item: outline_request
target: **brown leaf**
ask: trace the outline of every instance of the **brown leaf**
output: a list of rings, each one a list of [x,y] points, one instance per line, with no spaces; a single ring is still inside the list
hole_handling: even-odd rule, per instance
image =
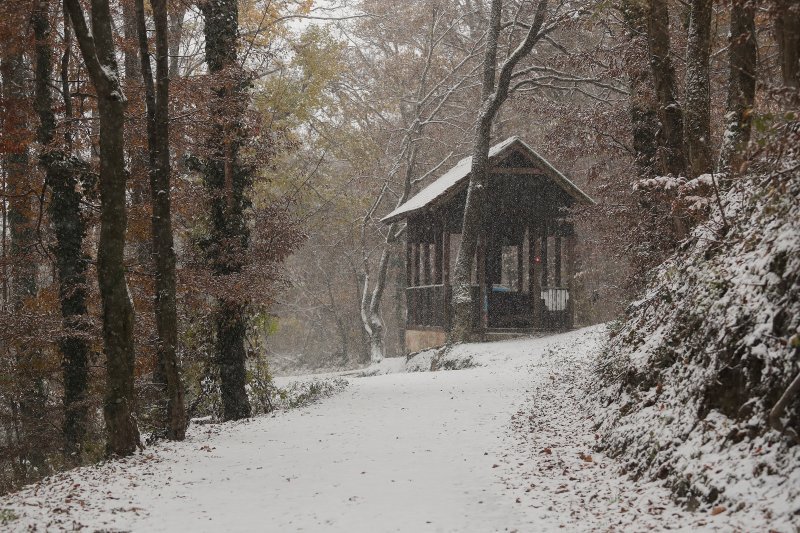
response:
[[[719,505],[712,508],[711,513],[712,517],[722,513],[726,511],[725,507],[721,505]]]

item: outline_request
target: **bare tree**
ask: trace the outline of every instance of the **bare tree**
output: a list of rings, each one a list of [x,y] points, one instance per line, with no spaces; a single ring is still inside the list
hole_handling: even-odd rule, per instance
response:
[[[500,66],[498,75],[498,47],[502,23],[502,0],[491,0],[488,32],[486,38],[480,108],[475,127],[471,170],[462,226],[462,237],[456,260],[453,281],[453,297],[452,306],[454,314],[451,338],[456,341],[464,341],[470,338],[472,327],[472,307],[470,281],[479,232],[482,223],[489,166],[489,154],[491,130],[496,114],[509,95],[516,68],[520,61],[530,53],[536,44],[556,27],[555,22],[545,23],[548,18],[548,0],[540,0],[523,40],[517,45]],[[524,86],[524,80],[515,82],[514,88]]]
[[[480,40],[469,41],[459,57],[455,58],[448,69],[435,69],[435,62],[442,53],[451,54],[451,50],[441,51],[442,44],[455,36],[464,17],[457,14],[451,18],[444,18],[447,13],[434,7],[420,52],[423,59],[419,67],[419,75],[414,74],[410,82],[408,100],[410,104],[400,110],[403,132],[399,147],[380,192],[363,218],[361,227],[363,284],[360,307],[363,326],[369,340],[371,362],[377,362],[385,356],[384,338],[385,332],[380,308],[386,284],[389,265],[402,229],[398,224],[392,222],[386,233],[385,242],[381,247],[377,270],[373,275],[370,264],[371,247],[367,238],[367,230],[374,221],[375,212],[385,201],[397,173],[401,173],[400,193],[396,201],[397,208],[408,199],[414,188],[436,172],[453,155],[452,151],[434,167],[417,177],[419,157],[427,130],[432,124],[452,122],[447,105],[468,86],[476,68],[473,60],[480,50]]]

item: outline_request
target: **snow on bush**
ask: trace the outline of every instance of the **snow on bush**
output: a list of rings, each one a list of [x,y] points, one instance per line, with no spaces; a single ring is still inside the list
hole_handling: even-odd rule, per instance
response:
[[[406,364],[406,372],[422,372],[444,370],[460,370],[480,366],[475,360],[472,354],[464,349],[464,345],[457,344],[424,350],[413,355]]]
[[[800,370],[800,190],[800,174],[795,169],[781,175],[743,177],[720,201],[724,216],[715,204],[709,220],[694,230],[692,237],[676,255],[655,270],[645,296],[628,307],[625,320],[611,326],[609,342],[598,358],[599,378],[592,401],[599,404],[598,428],[605,451],[622,459],[629,474],[664,480],[679,499],[691,507],[708,506],[716,512],[737,512],[753,514],[777,530],[792,530],[800,525],[800,448],[797,434],[800,421],[800,398],[794,397],[782,417],[783,432],[774,431],[768,422],[768,413]]]

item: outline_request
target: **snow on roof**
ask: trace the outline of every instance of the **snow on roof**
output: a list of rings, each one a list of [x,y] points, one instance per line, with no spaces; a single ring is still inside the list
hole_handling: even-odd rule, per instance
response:
[[[458,188],[462,183],[466,183],[472,167],[472,157],[468,156],[462,159],[453,167],[440,177],[390,213],[381,220],[388,223],[407,217],[411,214],[423,209],[448,193]],[[517,137],[513,136],[491,147],[489,153],[490,162],[497,159],[513,146],[521,149],[542,168],[543,172],[576,200],[583,203],[595,203],[592,199],[522,140]]]

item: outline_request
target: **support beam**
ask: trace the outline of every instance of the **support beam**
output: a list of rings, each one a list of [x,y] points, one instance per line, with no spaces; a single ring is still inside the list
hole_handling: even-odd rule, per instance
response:
[[[488,314],[484,307],[487,297],[486,274],[486,235],[483,231],[479,237],[477,249],[477,280],[479,288],[479,301],[477,307],[480,318],[480,324],[481,334],[488,326]]]
[[[545,288],[549,286],[548,271],[548,234],[546,221],[542,223],[541,246],[540,256],[541,260],[541,286]]]
[[[413,243],[413,273],[412,286],[420,286],[420,243]]]
[[[554,248],[553,252],[554,260],[554,286],[558,288],[562,287],[562,240],[560,236],[554,236]]]
[[[542,326],[541,311],[541,265],[537,260],[540,256],[540,240],[537,236],[537,230],[535,226],[531,226],[528,231],[529,253],[529,287],[533,316],[533,326],[537,328]]]
[[[567,309],[567,327],[571,329],[574,325],[575,305],[575,277],[576,271],[575,252],[576,238],[573,234],[566,238],[566,273],[568,294]]]
[[[421,255],[420,253],[421,261],[422,274],[421,276],[423,285],[431,285],[430,253],[430,244],[427,242],[421,244]]]
[[[408,240],[406,242],[406,287],[410,287],[413,286],[414,276],[414,271],[413,254],[412,250],[414,245]]]
[[[451,256],[450,249],[450,235],[449,230],[445,229],[443,235],[443,285],[449,285],[450,281],[450,260]]]
[[[435,284],[443,284],[443,257],[444,253],[443,246],[443,236],[441,227],[438,227],[434,237],[434,250],[433,273],[433,280]]]

